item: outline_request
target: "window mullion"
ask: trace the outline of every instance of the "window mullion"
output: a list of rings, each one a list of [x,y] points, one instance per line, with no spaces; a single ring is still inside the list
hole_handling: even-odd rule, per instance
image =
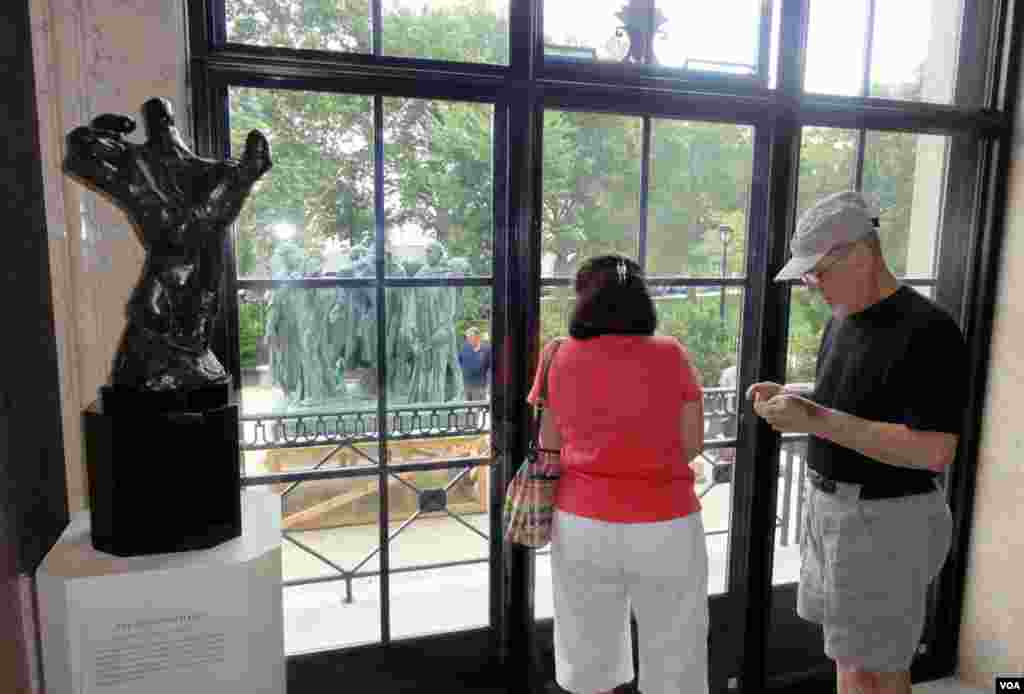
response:
[[[382,56],[382,0],[371,0],[371,10],[372,14],[371,27],[371,41],[373,56]]]
[[[858,191],[862,191],[863,187],[863,178],[866,148],[867,132],[865,129],[859,129],[857,133],[856,156],[854,169],[852,174],[851,189]]]
[[[757,72],[759,84],[767,86],[769,81],[771,54],[771,36],[775,2],[781,0],[762,0],[757,58],[758,64]]]
[[[642,139],[641,188],[640,193],[640,218],[638,238],[638,263],[642,270],[646,271],[647,240],[648,224],[648,208],[651,159],[652,118],[644,116],[643,120]]]
[[[374,96],[373,101],[374,135],[374,192],[376,261],[378,340],[378,390],[377,413],[378,450],[379,535],[380,550],[379,554],[380,586],[381,642],[386,645],[391,641],[390,618],[390,580],[388,524],[389,501],[387,471],[387,431],[386,390],[381,379],[384,369],[384,361],[380,357],[384,342],[379,331],[386,325],[384,315],[384,280],[382,273],[386,267],[384,252],[384,236],[386,229],[384,190],[384,131],[383,96]],[[379,13],[381,0],[374,0],[374,12]]]
[[[861,95],[865,97],[870,96],[870,84],[873,55],[873,40],[876,0],[867,0],[867,12],[864,43],[864,54]]]
[[[867,0],[867,12],[864,41],[864,54],[862,80],[860,96],[865,97],[870,96],[870,84],[872,67],[874,22],[876,5],[876,0]],[[866,144],[866,129],[859,129],[857,134],[856,157],[854,170],[852,174],[851,188],[858,191],[863,189],[863,174]]]

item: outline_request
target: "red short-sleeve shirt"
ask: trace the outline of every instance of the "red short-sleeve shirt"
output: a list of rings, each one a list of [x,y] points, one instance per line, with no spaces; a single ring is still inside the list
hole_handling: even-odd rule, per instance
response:
[[[680,426],[683,403],[703,397],[694,376],[686,350],[675,338],[656,336],[605,335],[585,340],[565,339],[550,366],[548,404],[562,439],[561,457],[562,471],[555,507],[577,515],[613,522],[656,522],[680,517],[701,510],[694,488],[694,473],[683,459],[684,444]],[[528,401],[535,403],[540,393],[542,368],[538,369]],[[547,359],[550,344],[542,356]]]

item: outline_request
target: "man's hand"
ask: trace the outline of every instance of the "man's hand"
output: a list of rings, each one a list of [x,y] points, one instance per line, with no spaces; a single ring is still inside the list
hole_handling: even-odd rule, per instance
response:
[[[754,412],[764,419],[777,431],[784,433],[816,433],[820,427],[822,417],[825,411],[821,406],[806,398],[779,390],[778,394],[766,399],[762,399],[755,394],[754,405]]]

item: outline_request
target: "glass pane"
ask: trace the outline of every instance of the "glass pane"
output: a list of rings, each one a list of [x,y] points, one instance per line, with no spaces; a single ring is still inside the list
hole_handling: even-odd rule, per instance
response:
[[[282,496],[283,526],[282,555],[286,652],[292,653],[346,646],[380,640],[380,603],[379,582],[375,574],[379,569],[379,502],[377,474],[363,477],[305,482],[293,485],[275,485]]]
[[[374,230],[373,135],[372,101],[367,97],[295,91],[234,88],[229,89],[232,151],[241,152],[247,133],[256,127],[270,139],[274,162],[273,175],[265,176],[244,206],[236,226],[235,248],[239,278],[282,279],[328,275],[371,276],[376,272],[373,263],[356,264],[349,252],[354,244],[368,244]]]
[[[484,560],[477,564],[442,568],[392,575],[390,579],[392,637],[406,638],[429,634],[440,634],[488,626],[490,622],[489,606],[490,602],[488,563]]]
[[[569,325],[571,314],[575,304],[574,291],[569,287],[543,287],[541,292],[540,305],[540,317],[541,345],[545,345],[556,337],[568,335]]]
[[[706,449],[692,464],[695,468],[697,492],[700,497],[702,520],[704,525],[709,562],[708,591],[709,596],[726,592],[728,568],[729,534],[731,525],[732,477],[732,468],[735,457],[735,448]]]
[[[371,18],[370,0],[346,0],[314,2],[296,2],[288,0],[224,0],[228,41],[233,42],[266,46],[360,53],[370,53],[372,49],[370,35]]]
[[[654,43],[654,54],[657,64],[672,67],[681,67],[691,70],[741,75],[756,74],[758,59],[759,27],[763,0],[724,0],[713,3],[703,3],[696,12],[694,4],[667,0],[660,0],[656,5],[664,14],[665,21],[662,32],[656,35]],[[644,2],[634,2],[635,6]]]
[[[388,338],[386,352],[388,363],[389,401],[402,415],[391,426],[393,432],[408,435],[422,429],[454,429],[477,426],[466,419],[482,418],[489,399],[491,352],[490,328],[492,304],[491,287],[463,287],[440,285],[408,288],[389,288],[387,292]],[[476,413],[470,418],[466,413],[466,402],[477,402]],[[474,328],[480,338],[478,348],[466,334]]]
[[[265,428],[271,443],[267,445],[260,441],[253,445],[250,427],[253,418],[244,423],[247,431],[242,444],[249,444],[243,451],[244,475],[254,477],[266,474],[275,474],[357,467],[370,471],[375,470],[379,452],[374,425],[375,416],[367,416],[359,423],[343,414],[328,416],[262,417],[256,426]],[[314,441],[315,431],[321,432],[320,445],[293,445]],[[330,432],[333,442],[327,443],[323,432]],[[365,434],[352,431],[358,426],[364,427]],[[303,439],[301,435],[303,431],[310,433],[309,439]]]
[[[390,545],[392,573],[392,629],[396,636],[409,636],[482,626],[489,622],[489,498],[490,468],[487,464],[424,471],[392,473],[389,504],[392,538]],[[447,458],[467,452],[463,437],[392,442],[393,462]],[[477,447],[476,454],[489,455],[489,448]]]
[[[653,3],[648,0],[592,0],[585,2],[544,2],[544,53],[547,61],[602,61],[648,63],[647,44],[648,27],[654,24],[653,64],[674,68],[748,75],[756,72],[761,0],[724,0],[713,5],[704,4],[697,13],[687,4],[663,0]]]
[[[753,159],[753,127],[682,121],[654,120],[652,126],[650,188],[648,202],[647,275],[652,279],[658,275],[695,276],[742,276],[744,272],[748,205]]]
[[[289,656],[312,652],[329,650],[380,642],[381,637],[380,618],[380,581],[377,575],[356,577],[352,582],[351,600],[347,602],[347,590],[345,581],[320,582],[283,588],[283,613],[285,654]],[[378,537],[376,528],[365,528],[364,531],[348,530],[348,538]],[[283,549],[297,558],[306,551],[298,549],[290,550],[291,543],[284,543]]]
[[[242,411],[244,416],[271,413],[309,416],[343,412],[375,412],[377,395],[377,337],[376,288],[360,287],[317,289],[285,286],[273,290],[247,291],[252,300],[240,304],[240,336],[242,355]],[[296,435],[289,424],[288,437]]]
[[[828,304],[823,301],[819,293],[813,292],[802,286],[791,286],[790,312],[787,354],[786,379],[787,383],[814,383],[818,349],[821,336],[831,314]]]
[[[853,188],[857,151],[857,131],[822,127],[803,127],[801,133],[801,143],[798,187],[797,216],[828,195]]]
[[[851,96],[863,94],[865,40],[867,31],[867,4],[865,0],[848,0],[841,2],[830,0],[813,0],[809,4],[809,24],[807,32],[807,50],[804,89],[808,92]]]
[[[801,560],[800,551],[800,538],[806,476],[805,456],[806,448],[806,439],[798,438],[784,438],[780,451],[779,464],[779,474],[773,567],[773,584],[793,583],[799,581]]]
[[[385,150],[384,173],[386,226],[392,258],[388,265],[388,275],[395,277],[488,276],[492,274],[493,244],[493,105],[390,98],[384,100],[384,130]]]
[[[744,295],[743,287],[706,286],[688,287],[686,294],[661,294],[658,286],[654,284],[655,303],[658,319],[658,334],[675,336],[686,347],[706,389],[718,387],[727,368],[737,364]]]
[[[880,210],[880,235],[886,260],[897,277],[934,278],[937,270],[938,236],[945,186],[948,140],[946,136],[871,131],[867,132],[863,190],[875,200]]]
[[[881,97],[948,104],[952,102],[956,77],[962,10],[961,0],[901,0],[897,2],[876,1],[871,67],[870,95]]]
[[[805,91],[817,93],[852,96],[862,95],[939,103],[951,103],[954,91],[960,40],[962,5],[959,0],[909,0],[902,2],[874,1],[869,83],[865,94],[864,72],[868,14],[868,3],[864,0],[842,3],[823,0],[815,0],[810,4]]]
[[[638,246],[642,149],[642,118],[579,112],[546,111],[544,117],[543,154],[542,249],[542,276],[572,276],[581,260],[603,253],[618,252],[635,258]]]
[[[497,0],[383,0],[382,32],[383,54],[393,56],[465,62],[487,63],[504,65],[508,63],[508,3]]]

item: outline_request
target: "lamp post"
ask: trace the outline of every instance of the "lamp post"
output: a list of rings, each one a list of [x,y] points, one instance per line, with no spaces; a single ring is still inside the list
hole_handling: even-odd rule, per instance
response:
[[[727,277],[727,248],[733,230],[728,225],[720,224],[718,229],[722,243],[722,255],[721,272],[723,279]],[[725,322],[725,310],[726,288],[724,282],[720,287],[720,318],[723,323]]]

